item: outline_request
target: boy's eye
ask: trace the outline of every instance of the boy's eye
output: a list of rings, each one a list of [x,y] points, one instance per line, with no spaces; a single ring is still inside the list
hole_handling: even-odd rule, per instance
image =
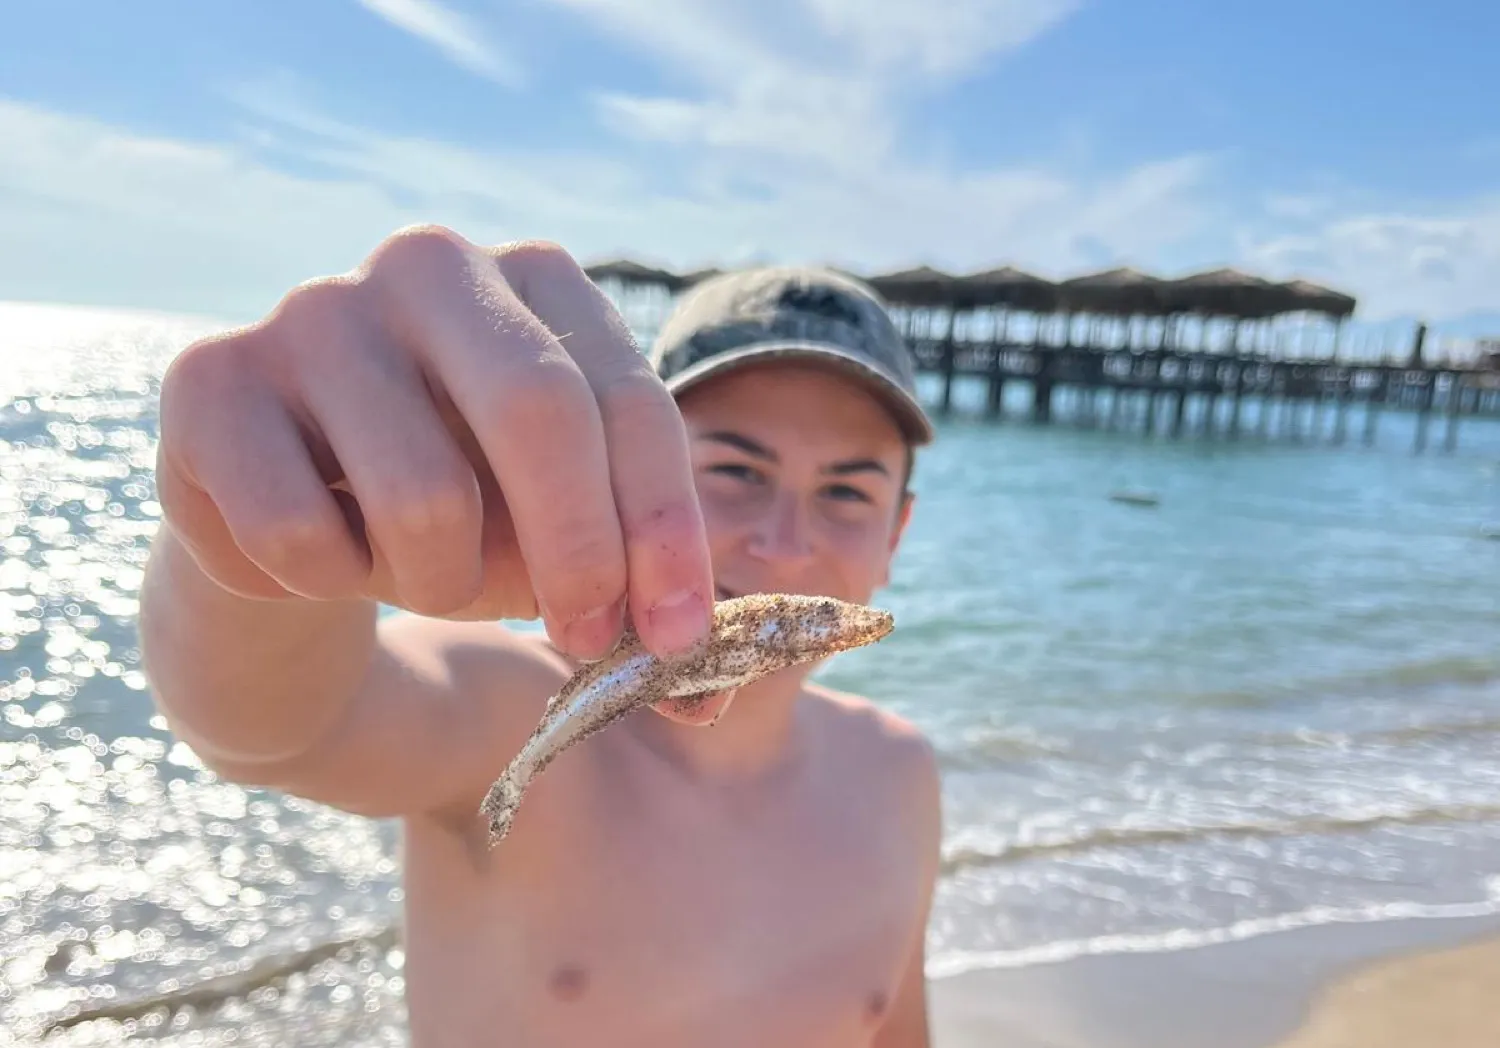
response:
[[[716,464],[708,468],[710,472],[743,480],[756,480],[759,474],[752,468],[744,464],[732,463]]]
[[[840,500],[848,500],[869,502],[869,497],[862,491],[849,485],[833,485],[827,489],[829,494]]]

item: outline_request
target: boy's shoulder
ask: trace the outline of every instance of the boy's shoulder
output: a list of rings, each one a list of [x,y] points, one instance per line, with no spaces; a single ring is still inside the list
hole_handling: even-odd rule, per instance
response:
[[[933,884],[939,869],[944,822],[940,768],[935,746],[913,722],[863,696],[810,684],[803,688],[817,722],[825,754],[837,767],[839,788],[879,798],[883,809],[892,817],[906,848],[921,857],[927,884]]]
[[[804,693],[818,711],[820,716],[847,726],[860,733],[868,733],[864,740],[872,743],[897,746],[918,751],[931,748],[925,734],[910,720],[862,695],[810,682],[804,686]]]
[[[883,775],[896,771],[910,778],[913,787],[924,790],[936,790],[939,772],[935,747],[914,722],[861,695],[808,683],[805,693],[818,721],[830,729],[824,737],[845,750],[847,755]]]

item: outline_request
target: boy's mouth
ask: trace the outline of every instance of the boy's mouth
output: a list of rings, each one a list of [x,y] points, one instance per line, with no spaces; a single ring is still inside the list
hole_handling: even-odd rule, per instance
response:
[[[722,601],[732,599],[740,595],[728,589],[720,584],[716,584],[715,589],[716,601]]]

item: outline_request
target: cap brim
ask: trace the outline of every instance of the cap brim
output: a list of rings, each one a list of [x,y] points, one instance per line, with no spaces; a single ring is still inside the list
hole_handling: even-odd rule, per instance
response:
[[[826,343],[788,341],[757,343],[711,356],[664,379],[665,385],[675,396],[711,378],[748,367],[780,360],[795,360],[825,366],[857,381],[886,406],[897,422],[906,440],[915,445],[929,445],[935,438],[934,427],[920,403],[890,376],[866,358]]]

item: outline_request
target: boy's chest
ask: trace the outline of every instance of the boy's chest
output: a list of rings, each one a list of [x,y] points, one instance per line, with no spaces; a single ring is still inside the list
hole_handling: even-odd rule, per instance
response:
[[[921,935],[921,862],[897,824],[856,800],[788,796],[773,803],[744,805],[656,797],[646,806],[627,794],[591,805],[590,819],[570,819],[555,859],[538,864],[546,884],[533,880],[520,893],[526,904],[511,911],[514,949],[526,959],[516,972],[529,1028],[552,1031],[541,1043],[583,1037],[591,1043],[736,1045],[863,1044],[893,1003],[903,971]],[[612,1035],[599,1040],[603,1023]]]

